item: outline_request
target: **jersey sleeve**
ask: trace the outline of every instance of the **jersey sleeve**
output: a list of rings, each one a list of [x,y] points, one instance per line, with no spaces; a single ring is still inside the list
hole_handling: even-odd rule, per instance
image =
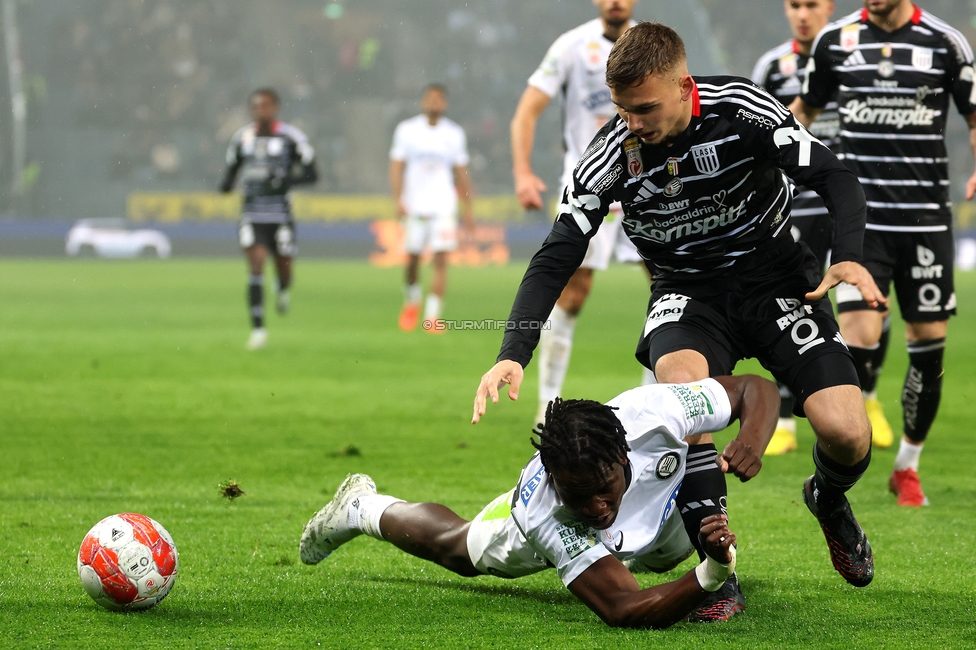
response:
[[[820,32],[815,40],[807,66],[800,96],[808,106],[816,108],[823,108],[835,95],[838,83],[833,70],[829,56],[829,42],[831,42],[833,32],[829,26]]]
[[[524,367],[528,364],[539,339],[541,329],[549,326],[547,319],[557,299],[571,276],[583,261],[590,240],[595,234],[609,210],[614,182],[621,175],[621,165],[613,160],[614,151],[619,150],[618,137],[613,137],[613,120],[600,131],[583,156],[574,173],[572,183],[564,190],[557,217],[550,233],[540,249],[533,257],[519,287],[506,327],[501,350],[496,360],[514,360]]]
[[[805,186],[819,193],[833,218],[834,216],[831,262],[854,261],[859,262],[861,258],[864,228],[866,221],[866,204],[863,190],[856,176],[824,144],[798,123],[793,115],[766,92],[756,88],[753,107],[770,121],[736,119],[732,121],[741,137],[753,141],[758,154],[767,158],[797,184]]]
[[[528,85],[537,88],[551,98],[557,94],[567,79],[571,63],[570,34],[563,34],[550,47],[536,71],[529,78]]]
[[[457,129],[458,136],[456,149],[452,163],[453,166],[458,167],[467,166],[470,160],[467,145],[466,135],[463,129],[459,126]]]
[[[406,128],[403,122],[396,127],[394,132],[392,144],[389,156],[391,160],[401,162],[405,161],[407,157],[407,145]]]
[[[769,82],[770,70],[776,59],[770,57],[768,53],[757,61],[752,73],[751,79],[754,83],[767,91],[772,91]]]
[[[700,381],[683,384],[653,384],[632,389],[611,400],[608,405],[617,409],[619,418],[629,432],[633,434],[664,429],[680,440],[688,436],[719,431],[727,427],[731,420],[731,403],[724,387],[714,379],[705,379]]]
[[[976,111],[976,85],[974,85],[974,62],[973,52],[965,36],[954,30],[945,34],[951,68],[946,70],[947,76],[947,89],[951,94],[958,111],[963,115],[968,115]]]
[[[243,162],[241,154],[241,138],[243,130],[239,130],[232,138],[228,146],[225,157],[226,168],[219,187],[220,191],[225,192],[230,192],[233,187],[238,172]]]
[[[528,541],[554,566],[564,585],[568,586],[597,561],[609,555],[610,551],[597,539],[598,532],[583,523],[574,520],[562,522],[555,518],[549,518],[534,529],[529,531]]]

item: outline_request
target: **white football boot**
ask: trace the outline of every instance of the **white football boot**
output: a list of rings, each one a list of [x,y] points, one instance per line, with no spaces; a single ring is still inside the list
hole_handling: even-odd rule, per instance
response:
[[[288,289],[277,292],[276,303],[276,308],[278,313],[282,315],[286,314],[289,310],[290,306],[290,295]]]
[[[252,330],[245,347],[249,350],[257,350],[266,347],[268,335],[266,329],[262,328],[257,328]]]
[[[361,534],[358,525],[354,528],[349,525],[350,509],[359,497],[367,495],[375,495],[377,491],[374,481],[366,474],[349,474],[337,490],[332,501],[315,514],[305,527],[300,542],[300,556],[303,563],[313,565],[325,559],[341,545]]]

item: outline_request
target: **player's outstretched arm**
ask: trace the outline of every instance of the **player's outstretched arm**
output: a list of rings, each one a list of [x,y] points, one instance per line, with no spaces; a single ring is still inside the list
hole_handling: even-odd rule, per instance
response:
[[[502,360],[495,364],[482,378],[475,397],[472,424],[476,424],[486,412],[487,399],[491,399],[492,403],[497,403],[499,398],[499,391],[505,384],[509,385],[508,396],[513,401],[518,399],[518,392],[524,376],[523,367],[517,362],[509,360]]]
[[[634,628],[665,628],[685,617],[701,604],[709,593],[718,589],[735,570],[735,535],[729,531],[725,515],[718,514],[703,519],[700,535],[707,556],[705,562],[675,581],[642,590],[633,575],[616,558],[609,556],[600,559],[583,572],[568,586],[569,590],[610,626]]]
[[[821,299],[825,296],[828,290],[843,282],[850,284],[858,288],[866,302],[872,307],[876,307],[880,305],[888,306],[888,300],[879,289],[870,273],[861,264],[851,261],[841,261],[829,267],[820,284],[814,291],[805,294],[805,298],[812,301]]]
[[[744,482],[758,474],[762,465],[761,458],[777,424],[781,399],[775,383],[755,375],[744,375],[740,376],[727,376],[715,378],[725,389],[728,394],[732,408],[732,418],[740,420],[739,434],[731,440],[717,459],[718,466],[723,472],[732,473]]]

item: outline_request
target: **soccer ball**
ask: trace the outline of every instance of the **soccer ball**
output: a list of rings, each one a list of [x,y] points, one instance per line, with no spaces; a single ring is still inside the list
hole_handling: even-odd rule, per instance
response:
[[[86,591],[96,603],[110,610],[137,610],[146,609],[158,603],[168,594],[176,580],[179,562],[176,548],[171,536],[159,523],[144,515],[133,513],[121,513],[101,520],[88,532],[81,545],[77,564],[79,576]]]

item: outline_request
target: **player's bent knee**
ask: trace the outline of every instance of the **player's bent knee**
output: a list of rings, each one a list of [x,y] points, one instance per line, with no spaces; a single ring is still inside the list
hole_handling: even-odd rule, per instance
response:
[[[473,577],[483,574],[473,564],[469,556],[467,542],[467,537],[470,524],[459,528],[437,534],[432,541],[432,545],[437,553],[438,563],[445,568],[463,577]]]
[[[804,409],[821,445],[831,457],[846,464],[853,464],[862,459],[870,447],[871,441],[871,426],[867,416],[861,391],[857,385],[840,385],[821,389],[810,396],[804,403]]]

